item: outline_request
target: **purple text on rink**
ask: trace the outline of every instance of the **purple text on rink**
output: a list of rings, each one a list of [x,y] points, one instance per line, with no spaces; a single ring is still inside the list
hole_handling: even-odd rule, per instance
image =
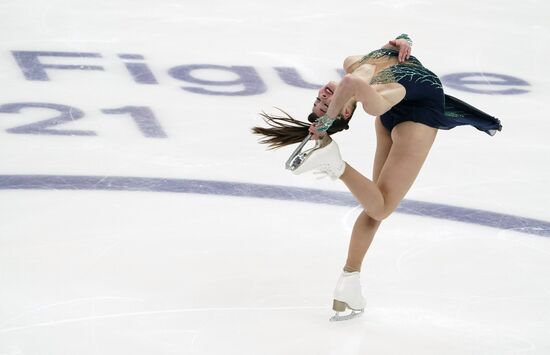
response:
[[[204,64],[185,64],[171,67],[166,69],[171,78],[186,83],[181,88],[188,92],[203,95],[234,96],[243,96],[260,95],[267,91],[267,85],[254,66]],[[12,53],[25,79],[29,81],[48,81],[52,80],[49,73],[55,70],[64,70],[106,72],[105,66],[101,65],[106,59],[100,53],[88,52],[30,51],[15,50]],[[496,95],[514,95],[528,93],[526,88],[530,84],[522,79],[509,75],[496,73],[478,72],[462,72],[442,75],[441,79],[444,85],[453,89],[472,93]],[[144,56],[140,54],[118,54],[117,60],[122,62],[125,67],[132,82],[143,85],[160,85],[159,81],[155,72],[146,61]],[[307,89],[317,89],[323,85],[309,82],[303,78],[296,68],[290,67],[272,67],[284,83],[290,86]],[[338,75],[343,75],[343,70],[337,69]],[[219,76],[220,80],[213,79]]]

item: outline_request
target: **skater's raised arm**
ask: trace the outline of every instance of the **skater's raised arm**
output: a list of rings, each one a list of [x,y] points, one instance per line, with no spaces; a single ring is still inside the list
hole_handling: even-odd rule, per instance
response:
[[[398,36],[394,40],[390,40],[387,44],[382,47],[383,48],[399,50],[398,61],[399,63],[403,63],[410,58],[412,47],[412,41],[407,34],[402,34]]]
[[[401,34],[394,39],[389,41],[381,48],[386,49],[391,49],[399,51],[398,60],[399,63],[402,63],[409,59],[411,54],[412,48],[412,41],[409,36],[405,34]],[[357,69],[361,65],[365,55],[353,55],[345,58],[343,65],[343,68],[346,73],[351,73]]]
[[[362,70],[358,69],[354,73],[345,75],[338,85],[332,97],[325,113],[310,127],[309,132],[314,135],[314,138],[318,138],[324,134],[328,129],[336,118],[341,117],[345,119],[349,119],[354,111],[349,108],[351,107],[355,108],[356,102],[361,102],[362,106],[366,113],[373,116],[380,116],[389,110],[403,99],[406,93],[404,88],[399,84],[387,84],[382,87],[374,87],[370,85],[370,73],[366,72],[363,76]]]

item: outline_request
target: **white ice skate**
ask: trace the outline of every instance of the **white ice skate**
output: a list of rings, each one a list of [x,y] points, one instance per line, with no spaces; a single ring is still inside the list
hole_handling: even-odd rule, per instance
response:
[[[304,151],[302,150],[311,138],[311,135],[305,138],[289,158],[286,163],[286,168],[290,170],[297,175],[314,170],[327,175],[334,180],[339,178],[343,173],[345,168],[345,164],[341,157],[338,146],[327,133],[323,138],[316,140],[314,147]]]
[[[354,272],[350,273],[344,271],[340,277],[334,292],[333,309],[337,313],[329,321],[338,321],[349,320],[360,316],[363,314],[366,302],[362,294],[360,280],[360,272]],[[340,311],[345,313],[346,309],[350,309],[351,313],[344,315],[340,315]]]

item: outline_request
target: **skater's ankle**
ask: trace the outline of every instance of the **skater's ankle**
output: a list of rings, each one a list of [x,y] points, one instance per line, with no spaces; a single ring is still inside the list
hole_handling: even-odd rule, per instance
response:
[[[352,267],[353,266],[348,266],[346,265],[343,270],[344,272],[351,273],[356,272],[360,272],[360,268]]]

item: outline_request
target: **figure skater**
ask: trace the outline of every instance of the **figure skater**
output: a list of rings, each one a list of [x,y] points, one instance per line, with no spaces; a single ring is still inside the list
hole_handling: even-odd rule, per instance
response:
[[[366,55],[350,56],[344,60],[343,66],[346,73],[339,83],[330,82],[319,90],[308,119],[312,124],[296,120],[284,112],[285,117],[261,114],[270,127],[254,127],[252,132],[265,136],[261,142],[277,148],[302,141],[308,136],[316,141],[316,147],[292,162],[289,168],[296,174],[314,170],[325,174],[344,183],[363,208],[354,225],[349,246],[347,260],[334,293],[333,308],[337,313],[331,320],[350,319],[362,314],[366,303],[361,291],[360,274],[363,259],[381,222],[394,211],[411,187],[428,155],[439,129],[447,130],[460,125],[470,125],[493,136],[502,127],[499,120],[451,96],[444,94],[441,82],[435,74],[422,65],[418,59],[410,55],[412,42],[408,35],[402,34],[381,48]],[[375,116],[376,148],[373,165],[373,178],[369,179],[342,160],[338,146],[329,135],[346,129],[359,101],[367,114]],[[339,315],[350,308],[351,314]]]

